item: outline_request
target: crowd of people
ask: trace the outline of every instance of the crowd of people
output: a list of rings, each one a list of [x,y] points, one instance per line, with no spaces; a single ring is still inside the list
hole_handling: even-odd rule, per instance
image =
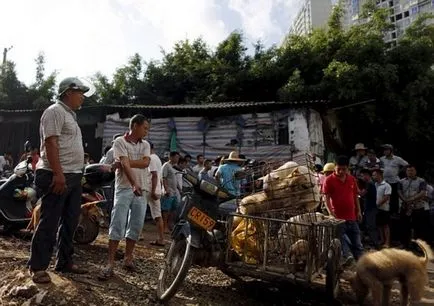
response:
[[[316,165],[326,208],[330,214],[339,219],[345,220],[341,229],[344,261],[348,262],[359,258],[365,249],[362,242],[376,249],[393,247],[411,248],[411,238],[421,239],[431,243],[430,204],[433,198],[433,188],[425,182],[423,178],[417,176],[416,167],[395,154],[393,146],[389,144],[382,145],[383,155],[379,159],[374,150],[366,148],[361,142],[354,147],[355,155],[348,159],[346,156],[339,156],[334,163],[327,163],[323,169],[320,163]],[[364,231],[365,237],[361,234],[359,223]]]
[[[423,179],[417,176],[416,168],[394,153],[393,145],[383,145],[383,157],[378,158],[375,153],[359,143],[355,147],[355,155],[349,159],[344,156],[338,157],[334,163],[327,163],[323,168],[319,158],[313,155],[312,159],[317,168],[325,205],[330,215],[346,221],[341,225],[344,261],[359,258],[364,250],[359,224],[362,220],[370,243],[376,248],[391,246],[396,239],[403,247],[409,247],[411,235],[429,242],[429,201],[433,192]],[[109,228],[107,263],[98,277],[103,281],[113,277],[116,251],[121,240],[127,240],[123,268],[131,271],[135,270],[133,255],[135,246],[141,235],[148,205],[158,230],[154,245],[164,246],[164,233],[171,229],[175,212],[180,203],[183,186],[182,173],[188,169],[204,180],[209,180],[224,187],[227,191],[235,196],[242,195],[242,181],[235,178],[234,173],[241,169],[246,159],[235,151],[214,160],[205,159],[203,155],[196,156],[196,165],[192,168],[190,155],[181,156],[179,152],[170,152],[167,161],[162,162],[156,154],[153,143],[145,140],[149,130],[149,122],[143,115],[137,114],[130,119],[128,132],[114,135],[112,145],[106,149],[100,162],[111,164],[116,171],[114,186],[114,200]],[[28,266],[34,282],[43,283],[52,281],[47,271],[55,243],[57,242],[56,272],[87,273],[86,269],[78,267],[73,261],[73,235],[78,223],[80,213],[83,167],[91,158],[84,153],[81,131],[78,125],[75,111],[80,108],[89,89],[77,78],[68,78],[59,83],[58,102],[45,109],[40,124],[41,151],[35,166],[35,184],[43,193],[41,204],[41,219],[33,235]],[[405,178],[399,178],[400,171],[405,169]]]
[[[227,158],[219,158],[220,165],[214,164],[201,155],[197,156],[197,165],[190,167],[191,156],[181,157],[178,152],[170,152],[168,159],[164,164],[155,153],[154,146],[151,142],[144,140],[149,130],[149,122],[143,115],[137,114],[132,117],[129,124],[129,130],[122,134],[114,135],[111,147],[106,149],[100,162],[112,165],[116,172],[114,186],[114,201],[110,219],[107,264],[101,271],[99,278],[105,280],[111,278],[114,273],[116,251],[121,240],[126,240],[125,256],[122,267],[130,271],[135,271],[133,255],[136,244],[142,232],[148,204],[158,230],[158,237],[152,244],[164,247],[164,231],[170,230],[174,214],[180,202],[183,180],[179,174],[185,169],[189,168],[199,176],[223,184],[228,191],[236,195],[240,193],[240,182],[233,181],[233,172],[237,170],[244,161],[236,152],[231,152]],[[32,238],[30,258],[28,264],[34,283],[46,283],[52,281],[47,271],[54,247],[57,241],[56,271],[74,273],[87,273],[86,269],[77,266],[73,261],[73,235],[78,224],[81,202],[81,183],[84,166],[90,162],[90,156],[84,153],[81,131],[78,125],[75,111],[80,108],[89,89],[78,78],[66,78],[59,84],[58,101],[43,112],[40,122],[41,151],[39,160],[35,165],[35,184],[43,194],[41,204],[41,218]]]

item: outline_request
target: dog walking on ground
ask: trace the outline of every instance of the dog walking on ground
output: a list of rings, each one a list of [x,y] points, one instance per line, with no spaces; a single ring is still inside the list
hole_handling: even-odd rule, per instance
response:
[[[428,244],[421,240],[413,241],[423,250],[424,257],[419,257],[411,252],[403,250],[391,248],[364,254],[358,261],[356,265],[356,271],[351,280],[351,285],[357,297],[359,303],[362,305],[370,290],[371,291],[374,305],[380,305],[385,306],[389,304],[391,289],[393,282],[398,280],[401,286],[401,305],[408,305],[409,301],[409,296],[412,301],[419,301],[423,296],[425,287],[428,283],[427,265],[429,261],[433,259],[433,253]]]

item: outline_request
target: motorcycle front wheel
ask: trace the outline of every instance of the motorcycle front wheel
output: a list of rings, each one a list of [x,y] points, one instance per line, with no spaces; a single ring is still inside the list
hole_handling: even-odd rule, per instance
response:
[[[179,239],[173,240],[171,244],[168,252],[164,261],[164,266],[163,266],[158,279],[157,290],[157,296],[160,302],[167,302],[175,295],[183,282],[193,261],[193,249],[190,243],[188,243],[187,238],[183,237]]]

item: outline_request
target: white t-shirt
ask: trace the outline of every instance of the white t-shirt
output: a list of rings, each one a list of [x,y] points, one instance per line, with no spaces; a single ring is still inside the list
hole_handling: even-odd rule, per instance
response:
[[[376,201],[378,209],[385,211],[389,211],[390,210],[390,206],[389,204],[390,200],[380,206],[379,205],[380,201],[387,195],[389,195],[390,196],[392,192],[392,189],[390,185],[384,179],[381,183],[377,183],[375,184],[377,192],[377,196]]]
[[[0,156],[0,172],[3,172],[4,168],[4,165],[5,167],[8,163],[6,159],[5,160],[4,156]]]
[[[150,157],[150,144],[146,141],[140,141],[136,143],[129,141],[125,136],[116,138],[113,144],[114,153],[114,157],[116,161],[120,161],[120,157],[126,157],[130,160],[141,160],[146,156]],[[147,179],[149,175],[146,169],[135,168],[131,168],[132,174],[135,179],[137,184],[144,190],[148,189]],[[131,184],[128,179],[125,173],[123,173],[122,169],[117,169],[116,172],[115,188],[131,188]]]
[[[194,166],[192,170],[194,171],[196,175],[205,167],[202,165],[197,164],[197,165]]]
[[[151,154],[150,157],[150,163],[148,168],[147,168],[149,176],[148,180],[149,184],[149,192],[153,191],[152,190],[152,176],[151,172],[156,172],[157,174],[157,180],[158,178],[156,189],[155,191],[157,195],[161,195],[162,193],[162,186],[161,188],[162,182],[162,164],[160,158],[155,154]]]

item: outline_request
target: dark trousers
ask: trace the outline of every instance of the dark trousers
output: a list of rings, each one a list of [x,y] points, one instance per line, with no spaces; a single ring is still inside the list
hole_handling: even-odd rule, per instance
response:
[[[401,242],[407,249],[410,245],[412,234],[412,228],[414,231],[414,239],[421,239],[429,243],[430,233],[430,214],[429,210],[422,209],[414,209],[409,217],[403,211],[400,216],[401,234]]]
[[[341,237],[342,250],[344,259],[352,255],[357,261],[363,253],[363,246],[361,240],[361,235],[359,227],[357,221],[346,221],[339,225],[339,230]]]
[[[390,203],[389,201],[390,209],[390,214],[397,214],[399,211],[399,202],[398,187],[398,183],[389,183],[391,187],[392,191],[390,198]]]
[[[56,241],[56,235],[58,234],[57,246],[56,269],[62,269],[72,264],[73,246],[73,238],[79,219],[81,211],[81,197],[82,189],[81,184],[82,174],[65,174],[67,189],[65,193],[61,195],[56,195],[51,192],[51,185],[53,176],[51,171],[43,170],[36,170],[35,183],[42,193],[41,213],[40,220],[32,239],[31,248],[31,253],[28,265],[32,271],[46,270],[48,268]]]
[[[372,208],[365,210],[364,216],[366,233],[367,233],[370,239],[370,240],[374,247],[378,247],[379,243],[378,232],[376,221],[377,215],[377,208]]]

